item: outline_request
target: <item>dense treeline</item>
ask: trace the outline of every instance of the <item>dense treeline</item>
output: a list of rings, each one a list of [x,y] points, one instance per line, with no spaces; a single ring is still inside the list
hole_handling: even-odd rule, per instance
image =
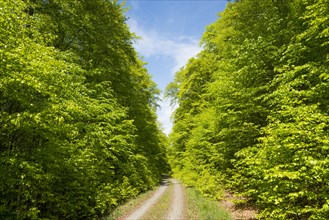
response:
[[[155,112],[157,98],[159,92],[132,46],[134,36],[127,27],[122,5],[115,1],[91,0],[1,0],[0,5],[0,167],[0,219],[94,219],[105,215],[121,202],[159,183],[161,173],[167,170],[165,155],[165,136],[158,128]]]
[[[248,197],[252,203],[257,205],[260,211],[259,217],[269,219],[328,219],[329,213],[329,131],[329,55],[328,51],[329,33],[329,0],[265,0],[261,1],[249,0],[242,0],[230,3],[217,21],[208,27],[202,39],[204,50],[177,73],[174,80],[167,88],[167,95],[179,105],[174,114],[174,124],[169,152],[169,159],[174,172],[189,184],[193,185],[207,195],[220,198],[222,186]]]

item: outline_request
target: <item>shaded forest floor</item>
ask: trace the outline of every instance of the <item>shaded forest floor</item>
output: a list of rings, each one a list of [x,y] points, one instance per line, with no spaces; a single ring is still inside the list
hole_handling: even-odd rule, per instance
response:
[[[222,200],[219,202],[221,207],[222,207],[226,210],[231,214],[232,220],[251,220],[256,219],[257,212],[256,208],[253,207],[249,205],[244,202],[245,198],[236,196],[232,193],[226,192]],[[235,201],[240,201],[240,204],[239,202]]]

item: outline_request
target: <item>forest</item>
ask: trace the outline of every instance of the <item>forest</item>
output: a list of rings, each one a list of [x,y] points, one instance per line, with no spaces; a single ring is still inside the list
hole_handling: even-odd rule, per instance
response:
[[[132,45],[136,37],[127,27],[123,4],[116,1],[88,0],[0,0],[0,181],[0,219],[98,219],[109,213],[121,202],[151,188],[159,183],[161,174],[168,171],[165,149],[166,137],[158,126],[155,112],[159,95],[159,91]]]
[[[163,133],[156,116],[160,92],[132,44],[139,38],[128,28],[124,3],[115,0],[0,0],[0,219],[101,219],[109,214],[119,205],[139,194],[159,185],[162,174],[170,173],[206,196],[220,200],[225,192],[235,192],[259,210],[259,219],[328,219],[329,211],[329,0],[240,0],[230,1],[215,23],[208,25],[200,43],[204,49],[176,73],[174,80],[168,85],[165,94],[177,108],[172,116],[174,125],[169,138]]]
[[[249,203],[257,207],[260,219],[328,219],[329,213],[329,57],[329,0],[238,0],[228,4],[215,23],[208,26],[202,38],[203,51],[196,57],[189,60],[185,67],[176,73],[174,81],[167,86],[166,94],[177,108],[173,115],[174,124],[168,148],[168,158],[174,174],[190,186],[194,186],[205,195],[220,199],[224,190],[238,193],[248,199]]]

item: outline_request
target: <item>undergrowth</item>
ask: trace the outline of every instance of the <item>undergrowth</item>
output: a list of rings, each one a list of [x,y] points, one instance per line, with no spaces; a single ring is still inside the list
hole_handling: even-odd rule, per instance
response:
[[[202,196],[200,192],[198,192],[195,188],[189,187],[187,188],[186,189],[187,203],[188,215],[188,219],[195,220],[199,219],[206,220],[230,220],[232,219],[229,213],[227,213],[224,209],[220,207],[218,202]]]

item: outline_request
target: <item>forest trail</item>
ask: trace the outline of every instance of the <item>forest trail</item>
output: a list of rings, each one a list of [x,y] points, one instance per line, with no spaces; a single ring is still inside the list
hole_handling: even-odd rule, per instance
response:
[[[174,188],[170,201],[169,210],[167,210],[165,215],[163,219],[173,220],[184,219],[185,208],[184,203],[184,197],[183,188],[180,182],[174,179],[166,179],[156,192],[154,193],[152,197],[147,200],[138,208],[126,218],[123,219],[128,220],[141,220],[145,219],[143,217],[151,208],[155,206],[157,202],[164,194],[168,189],[170,184],[173,184],[173,188]]]

